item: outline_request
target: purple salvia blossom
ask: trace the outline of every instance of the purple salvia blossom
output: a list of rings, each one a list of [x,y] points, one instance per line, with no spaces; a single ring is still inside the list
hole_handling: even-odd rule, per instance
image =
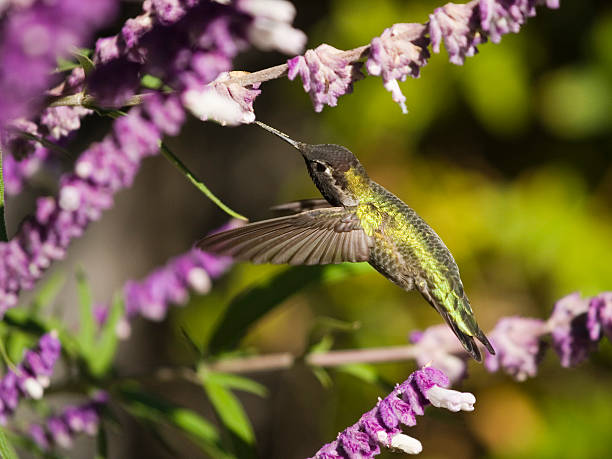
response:
[[[0,381],[0,424],[6,424],[7,419],[16,409],[20,398],[25,396],[35,399],[41,399],[44,391],[49,385],[55,364],[60,355],[61,345],[57,337],[57,333],[53,331],[42,336],[34,349],[26,350],[22,361],[17,367],[15,371],[9,370]]]
[[[523,381],[530,377],[534,377],[537,372],[537,367],[542,356],[543,344],[540,337],[546,332],[545,324],[542,320],[518,317],[508,317],[500,320],[488,336],[496,352],[496,355],[486,354],[485,367],[492,372],[502,369],[519,381]]]
[[[289,55],[301,53],[307,41],[306,35],[301,31],[291,26],[296,13],[294,5],[288,1],[280,0],[238,0],[237,9],[252,16],[253,20],[246,31],[249,41],[255,46],[265,51],[276,50]]]
[[[581,298],[580,294],[576,292],[562,298],[556,302],[553,312],[546,325],[550,331],[552,338],[553,346],[561,361],[561,365],[565,367],[575,366],[585,360],[590,352],[594,349],[595,345],[591,340],[586,326],[587,322],[587,314],[589,307],[589,300]]]
[[[428,328],[424,331],[413,332],[410,337],[410,341],[414,344],[414,351],[416,358],[417,365],[421,366],[430,365],[441,370],[448,377],[451,382],[455,382],[459,381],[465,377],[467,372],[467,365],[466,361],[467,355],[451,330],[445,325],[436,325]]]
[[[458,65],[462,65],[466,57],[473,56],[477,51],[476,45],[483,43],[484,39],[479,30],[480,21],[477,15],[476,6],[479,0],[475,0],[465,4],[459,4],[449,3],[440,8],[436,8],[433,13],[429,15],[429,21],[428,26],[433,50],[436,54],[440,52],[440,45],[443,41],[448,53],[450,62]]]
[[[75,107],[61,106],[59,107],[52,107],[48,108],[42,113],[40,121],[47,129],[51,138],[56,140],[66,136],[71,132],[79,129],[81,125],[81,118],[94,112],[92,110],[77,106]]]
[[[37,143],[20,135],[20,131],[26,133],[33,135],[39,135],[38,126],[32,122],[22,118],[11,121],[4,130],[0,130],[0,141],[3,152],[10,153],[15,159],[20,160],[30,157],[35,151],[37,147]]]
[[[86,403],[76,406],[66,406],[61,414],[48,417],[43,425],[35,423],[30,425],[28,430],[30,438],[44,451],[48,451],[55,446],[59,446],[64,448],[68,448],[72,445],[74,436],[78,434],[83,433],[92,436],[96,435],[99,427],[101,412],[108,402],[108,393],[101,391],[96,394]]]
[[[382,76],[385,88],[392,93],[393,100],[399,104],[404,114],[408,112],[405,103],[406,99],[399,88],[398,81],[405,81],[407,76],[418,78],[420,74],[420,68],[425,66],[430,55],[428,49],[429,39],[425,37],[426,26],[419,24],[395,24],[391,28],[387,28],[380,37],[376,37],[371,41],[369,58],[366,63],[366,68],[371,75]]]
[[[305,91],[309,93],[316,112],[321,112],[325,105],[336,106],[338,98],[343,95],[353,91],[353,82],[363,77],[358,64],[353,64],[347,58],[343,57],[343,52],[325,43],[312,50],[307,50],[304,56],[297,56],[287,61],[288,67],[288,78],[293,81],[299,73]]]
[[[168,308],[172,305],[184,305],[189,298],[190,290],[203,295],[211,289],[211,280],[220,277],[233,263],[231,258],[214,256],[195,248],[188,252],[172,259],[165,265],[152,272],[143,281],[127,281],[124,287],[125,310],[126,315],[119,323],[117,327],[117,335],[124,339],[130,335],[131,328],[129,321],[138,315],[150,320],[159,321],[163,320],[166,316]],[[242,222],[238,220],[233,220],[226,225],[216,230],[216,232],[240,226]]]
[[[610,340],[612,340],[612,292],[604,292],[591,298],[589,302],[589,307],[587,317],[587,328],[589,332],[589,336],[591,340],[596,342],[601,338],[603,333]]]
[[[113,17],[117,4],[116,0],[92,0],[85,2],[78,0],[58,0],[51,2],[40,0],[35,0],[28,2],[14,2],[2,13],[0,33],[0,60],[3,66],[3,71],[0,75],[0,129],[9,121],[21,117],[30,118],[35,112],[44,92],[52,81],[52,71],[56,64],[56,57],[68,54],[71,48],[85,44],[95,29],[105,24]]]
[[[223,125],[237,125],[243,123],[252,123],[255,119],[253,104],[255,99],[261,92],[257,83],[252,89],[235,84],[225,84],[233,76],[244,72],[224,72],[214,81],[204,86],[195,85],[185,91],[182,96],[184,106],[192,112],[195,116],[204,121],[211,119]]]
[[[0,243],[0,314],[17,303],[17,296],[20,290],[31,288],[52,261],[62,258],[71,240],[82,235],[89,223],[99,218],[103,210],[112,206],[114,193],[131,184],[143,158],[156,153],[162,132],[154,123],[144,118],[139,108],[130,111],[128,115],[115,121],[112,132],[102,142],[94,144],[80,156],[75,165],[75,173],[67,174],[61,178],[58,199],[47,197],[38,199],[36,215],[25,221],[17,235],[10,242]]]
[[[389,448],[398,449],[409,454],[419,454],[423,447],[418,440],[401,433],[400,425],[411,426],[416,425],[416,415],[423,415],[425,407],[430,404],[456,412],[461,410],[470,411],[474,410],[475,397],[470,393],[464,393],[446,389],[450,381],[441,371],[433,367],[425,367],[409,375],[408,379],[398,386],[384,399],[380,399],[375,407],[363,415],[357,423],[349,427],[339,434],[336,440],[323,446],[313,457],[313,459],[350,458],[370,458],[380,454],[380,445]]]

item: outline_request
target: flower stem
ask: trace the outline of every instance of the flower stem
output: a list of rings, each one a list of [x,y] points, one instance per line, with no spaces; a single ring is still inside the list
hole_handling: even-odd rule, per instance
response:
[[[196,178],[194,175],[166,145],[162,142],[160,142],[160,149],[163,156],[170,162],[197,188],[220,208],[229,215],[240,220],[248,221],[248,219],[234,211],[227,206],[208,189],[203,182]]]
[[[7,232],[6,228],[4,210],[4,185],[3,180],[2,157],[2,150],[0,146],[0,242],[7,242],[8,240]]]

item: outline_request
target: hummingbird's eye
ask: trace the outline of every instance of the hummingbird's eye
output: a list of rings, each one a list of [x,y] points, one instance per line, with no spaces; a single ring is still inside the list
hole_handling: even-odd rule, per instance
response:
[[[325,171],[327,168],[323,163],[317,162],[316,165],[316,171],[321,173],[325,172]]]

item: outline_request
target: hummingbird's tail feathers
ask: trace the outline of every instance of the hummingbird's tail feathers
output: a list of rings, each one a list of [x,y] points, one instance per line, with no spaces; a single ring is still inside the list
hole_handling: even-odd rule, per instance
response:
[[[468,334],[461,330],[455,320],[449,315],[447,311],[441,311],[437,308],[440,313],[450,327],[461,343],[465,349],[472,358],[478,362],[482,362],[482,357],[477,344],[474,339],[474,336]]]
[[[428,300],[441,315],[462,344],[466,351],[478,362],[482,361],[482,357],[477,344],[475,338],[483,344],[489,353],[496,354],[493,347],[477,323],[467,297],[463,296],[452,295],[453,301],[451,299],[452,307],[445,306],[444,303],[435,301],[431,296],[424,295]]]

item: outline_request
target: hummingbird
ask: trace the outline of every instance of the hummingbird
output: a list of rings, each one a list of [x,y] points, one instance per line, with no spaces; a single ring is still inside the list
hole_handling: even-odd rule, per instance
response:
[[[321,265],[348,262],[367,262],[382,275],[406,291],[418,290],[425,299],[445,320],[468,353],[477,361],[481,361],[481,355],[475,340],[479,340],[491,354],[495,354],[493,347],[478,325],[463,286],[458,267],[452,255],[439,236],[414,210],[393,194],[371,179],[357,157],[345,147],[333,144],[312,145],[293,140],[288,135],[256,120],[257,125],[281,138],[301,153],[310,176],[324,199],[310,199],[277,206],[275,210],[288,211],[290,215],[254,222],[244,226],[204,237],[196,246],[205,251],[255,263],[264,263],[298,265]]]

